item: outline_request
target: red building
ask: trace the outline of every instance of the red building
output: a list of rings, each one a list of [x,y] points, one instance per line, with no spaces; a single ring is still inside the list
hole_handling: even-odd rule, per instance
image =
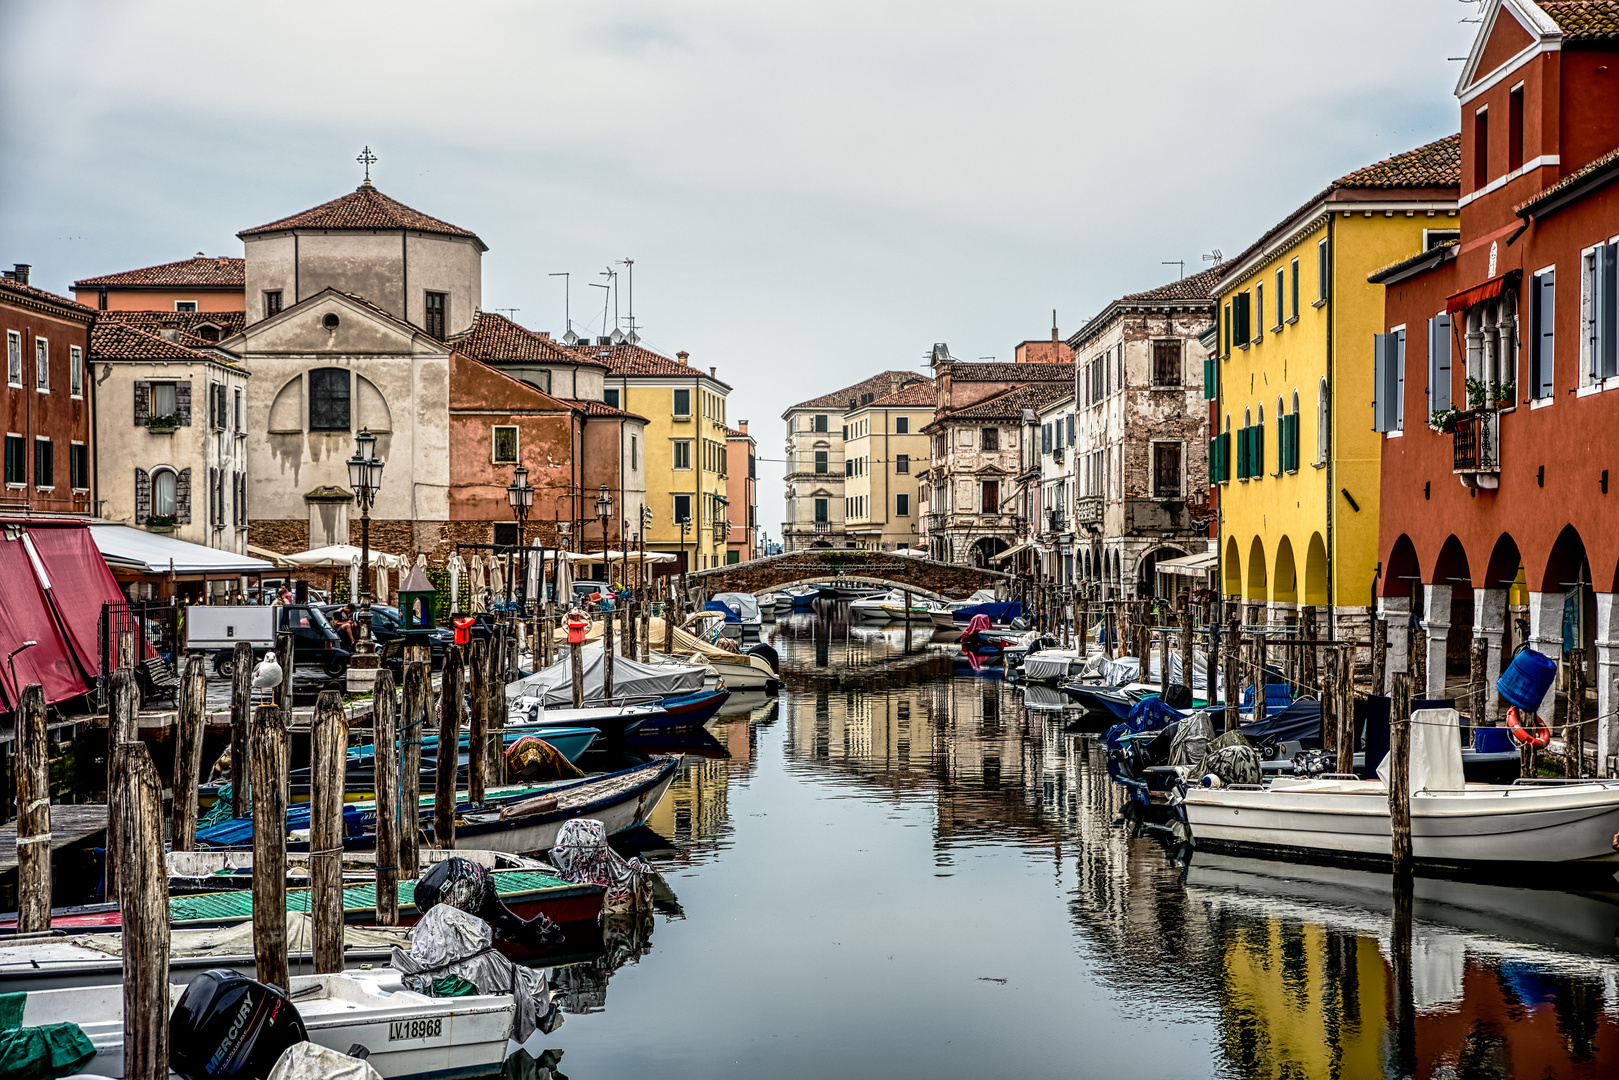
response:
[[[1371,277],[1386,286],[1386,331],[1378,341],[1376,427],[1382,431],[1379,605],[1389,622],[1391,671],[1405,668],[1410,611],[1420,613],[1430,697],[1466,681],[1468,645],[1485,639],[1492,717],[1501,713],[1492,688],[1502,663],[1522,641],[1563,662],[1565,647],[1579,647],[1587,677],[1598,689],[1598,740],[1597,767],[1610,773],[1619,754],[1619,604],[1619,237],[1619,30],[1619,0],[1490,0],[1456,91],[1461,104],[1462,182],[1459,236]]]
[[[90,515],[92,508],[92,386],[85,367],[93,310],[78,303],[29,285],[29,266],[20,264],[0,279],[0,329],[5,336],[6,378],[0,386],[0,415],[4,420],[4,486],[0,498],[0,513],[7,515]]]

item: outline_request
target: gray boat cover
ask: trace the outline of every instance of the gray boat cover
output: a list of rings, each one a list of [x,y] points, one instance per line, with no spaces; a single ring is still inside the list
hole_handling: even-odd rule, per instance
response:
[[[632,704],[699,692],[703,689],[706,667],[681,664],[644,664],[615,654],[613,669],[613,703]],[[508,702],[519,697],[539,697],[547,708],[571,706],[573,702],[571,660],[564,647],[563,658],[551,666],[505,686]],[[604,705],[604,666],[602,645],[600,641],[583,645],[584,701],[587,707]]]
[[[1217,736],[1213,726],[1205,711],[1196,711],[1181,721],[1172,740],[1168,763],[1177,766],[1190,766],[1202,760],[1209,743]]]
[[[751,594],[731,592],[716,594],[712,599],[723,604],[733,612],[743,623],[756,624],[761,621],[760,607],[755,596]]]
[[[492,927],[482,919],[445,903],[430,908],[412,929],[412,944],[409,954],[396,946],[391,951],[391,966],[400,972],[406,988],[432,997],[432,982],[446,975],[457,975],[487,994],[512,993],[516,1004],[512,1040],[522,1044],[536,1029],[549,1033],[562,1023],[563,1015],[555,1005],[543,971],[518,965],[494,949]]]
[[[1161,685],[1159,650],[1155,647],[1152,651],[1147,674],[1142,676],[1140,670],[1141,666],[1137,657],[1127,656],[1116,659],[1106,659],[1101,662],[1099,675],[1110,685],[1124,685],[1138,681],[1154,685]],[[1194,649],[1191,689],[1196,692],[1206,691],[1208,686],[1206,657],[1204,651]],[[1182,665],[1179,650],[1170,650],[1170,683],[1185,685],[1182,675]]]
[[[267,1080],[382,1080],[381,1074],[368,1062],[310,1042],[300,1042],[291,1046],[284,1052],[268,1075]]]

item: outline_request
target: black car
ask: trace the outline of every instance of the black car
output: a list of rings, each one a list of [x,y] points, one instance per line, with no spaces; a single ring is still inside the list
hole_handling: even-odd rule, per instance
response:
[[[277,634],[291,634],[294,645],[294,664],[316,664],[328,677],[337,677],[347,670],[351,653],[342,637],[338,634],[320,605],[285,605],[277,608]],[[233,671],[233,650],[225,649],[215,653],[213,666],[217,675],[230,678]],[[263,642],[253,642],[255,663],[270,651],[270,646]]]
[[[397,656],[402,660],[402,651],[405,635],[402,626],[402,615],[398,608],[388,605],[372,604],[370,608],[371,616],[371,635],[385,661],[391,661]],[[435,627],[429,634],[430,655],[434,668],[442,666],[445,651],[453,642],[453,632],[441,627]],[[322,610],[329,620],[334,620],[345,605],[325,605]],[[359,611],[355,608],[356,620]]]

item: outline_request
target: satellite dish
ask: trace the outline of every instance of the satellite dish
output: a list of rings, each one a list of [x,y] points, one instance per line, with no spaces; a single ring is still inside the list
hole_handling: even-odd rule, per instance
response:
[[[616,328],[610,336],[610,341],[612,345],[621,345],[625,340],[625,336],[622,330]]]
[[[624,341],[632,345],[638,344],[641,339],[638,334],[637,334],[632,330],[624,337]]]
[[[579,337],[570,327],[562,339],[563,343],[569,346],[577,345],[581,341]]]

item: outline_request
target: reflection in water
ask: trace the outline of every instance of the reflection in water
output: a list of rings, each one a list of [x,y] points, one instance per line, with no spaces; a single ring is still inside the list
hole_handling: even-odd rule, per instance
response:
[[[1409,937],[1398,934],[1388,876],[1199,854],[1183,870],[1133,817],[1122,790],[1108,781],[1098,738],[1056,692],[1033,694],[960,665],[957,645],[928,627],[865,627],[822,614],[782,619],[771,635],[785,666],[780,699],[734,700],[709,729],[722,754],[687,758],[649,826],[658,838],[649,853],[668,873],[655,953],[639,931],[609,941],[602,958],[558,971],[555,981],[576,1021],[563,1031],[571,1075],[819,1076],[830,1068],[860,1076],[1096,1075],[1266,1077],[1594,1077],[1619,1073],[1619,891],[1578,895],[1419,879],[1407,905]]]

